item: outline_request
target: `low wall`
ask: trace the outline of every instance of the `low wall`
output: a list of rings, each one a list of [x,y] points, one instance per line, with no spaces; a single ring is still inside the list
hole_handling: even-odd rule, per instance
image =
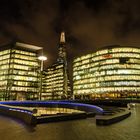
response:
[[[8,107],[5,105],[6,106],[0,105],[0,114],[8,116],[19,119],[30,125],[36,125],[37,121],[35,115],[34,117],[31,111],[24,110],[19,108],[20,109],[16,108],[12,107],[12,108],[8,106]]]
[[[99,125],[109,125],[120,121],[130,116],[131,115],[131,111],[130,111],[126,109],[125,111],[114,115],[108,115],[96,116],[96,124]]]
[[[38,124],[42,123],[53,122],[66,121],[78,119],[83,119],[87,118],[87,114],[85,113],[76,113],[72,114],[65,114],[50,116],[45,116],[39,117],[37,118],[37,122]]]

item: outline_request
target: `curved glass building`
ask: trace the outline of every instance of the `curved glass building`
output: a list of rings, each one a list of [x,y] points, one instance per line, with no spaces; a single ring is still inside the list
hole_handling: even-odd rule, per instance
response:
[[[94,53],[88,54],[74,59],[73,66],[73,90],[75,98],[125,98],[140,97],[140,48],[136,47],[128,46],[121,46],[117,45],[115,46],[110,46],[98,51]]]

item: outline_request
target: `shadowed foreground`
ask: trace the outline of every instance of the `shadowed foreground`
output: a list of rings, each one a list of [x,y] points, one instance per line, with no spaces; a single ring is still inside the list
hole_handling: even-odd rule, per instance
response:
[[[49,123],[37,125],[36,127],[30,127],[26,125],[19,121],[9,118],[1,116],[0,117],[0,139],[3,140],[11,140],[9,139],[18,140],[68,140],[103,140],[101,139],[108,140],[135,140],[139,140],[140,136],[140,108],[140,104],[133,108],[132,111],[132,115],[128,118],[122,121],[112,125],[106,126],[96,126],[95,122],[95,118],[80,120],[69,121],[65,122]]]

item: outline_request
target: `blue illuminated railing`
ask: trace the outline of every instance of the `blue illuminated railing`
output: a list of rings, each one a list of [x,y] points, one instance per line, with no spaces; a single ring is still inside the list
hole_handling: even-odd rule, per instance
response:
[[[33,115],[33,113],[29,111],[21,109],[9,108],[9,110],[14,111],[20,112],[27,113],[31,115]]]
[[[80,103],[67,102],[63,101],[8,101],[4,102],[0,102],[0,104],[9,105],[24,106],[33,105],[37,106],[36,105],[46,106],[49,105],[56,105],[58,108],[60,105],[64,105],[67,109],[68,106],[68,108],[75,107],[83,108],[93,110],[95,110],[100,113],[103,113],[103,109],[97,106],[93,105],[86,104]],[[21,109],[22,108],[17,108],[16,109],[13,107],[13,109],[14,109],[18,111],[24,111],[28,113],[33,113],[29,110]]]
[[[12,106],[12,105],[10,102],[11,106],[10,106],[6,104],[0,102],[0,108],[2,108],[7,110],[20,112],[27,113],[31,115],[33,115],[32,110],[22,108],[18,107],[16,107]]]

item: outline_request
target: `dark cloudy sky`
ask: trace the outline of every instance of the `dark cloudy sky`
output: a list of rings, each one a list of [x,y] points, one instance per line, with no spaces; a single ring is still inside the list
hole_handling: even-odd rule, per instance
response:
[[[69,62],[74,57],[94,51],[99,48],[103,46],[115,44],[130,45],[140,46],[140,0],[0,0],[0,44],[4,44],[9,41],[15,38],[27,43],[37,45],[44,47],[45,53],[48,58],[48,65],[55,61],[57,54],[57,47],[59,39],[59,35],[61,30],[65,30],[67,39],[67,46]]]

